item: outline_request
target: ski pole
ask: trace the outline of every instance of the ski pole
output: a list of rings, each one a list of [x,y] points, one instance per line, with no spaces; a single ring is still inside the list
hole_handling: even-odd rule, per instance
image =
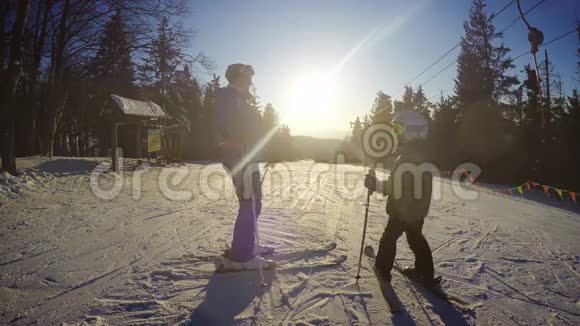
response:
[[[257,218],[254,205],[252,205],[252,207],[254,211],[254,216],[256,217],[254,221],[254,229],[255,235],[256,245],[259,245],[259,236],[257,222]],[[259,269],[260,277],[260,282],[261,280],[260,286],[263,288],[267,286],[265,282],[265,277],[264,277],[262,265],[260,260],[258,260]],[[259,186],[261,187],[265,179],[269,169],[270,164],[266,164],[264,174],[261,180],[260,179],[260,184]],[[252,194],[253,196],[256,194]]]
[[[267,163],[265,166],[264,171],[264,175],[263,175],[261,180],[260,181],[260,188],[265,180],[267,174],[269,170],[271,165],[269,164],[271,163]]]
[[[265,279],[262,266],[261,260],[258,260],[259,269],[260,277],[260,286],[263,288],[267,286],[265,282]],[[257,224],[257,218],[254,223],[255,228],[254,232],[255,230],[256,245],[260,244],[259,243],[259,240]]]
[[[365,215],[363,230],[363,234],[362,238],[360,251],[358,265],[357,274],[355,277],[357,280],[361,278],[360,274],[362,259],[362,257],[364,249],[364,244],[366,236],[366,232],[368,219],[368,215],[370,203],[370,198],[372,191],[369,189],[367,193],[367,198],[366,202]],[[372,169],[369,173],[374,172]]]

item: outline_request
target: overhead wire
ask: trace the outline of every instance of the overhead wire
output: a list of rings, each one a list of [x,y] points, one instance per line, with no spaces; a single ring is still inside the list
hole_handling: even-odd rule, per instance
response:
[[[562,34],[547,42],[539,46],[538,49],[544,48],[550,44],[555,42],[567,36],[576,32],[577,32],[577,28],[574,28],[574,29]],[[455,62],[452,62],[447,66],[432,77],[428,82],[435,78],[436,76],[453,65],[457,61],[453,61]],[[531,53],[531,51],[525,51],[511,60],[515,61],[522,57]],[[437,94],[429,98],[430,99],[439,95],[440,94]],[[443,92],[445,92],[451,89],[448,89]],[[424,85],[425,83],[421,84]]]
[[[433,80],[442,73],[453,66],[458,61],[456,59],[422,83],[419,86],[423,86]],[[410,84],[432,67],[459,46],[461,43],[460,41],[456,46],[439,58],[432,64],[422,72],[418,75],[410,82],[405,85]],[[516,0],[513,0],[496,13],[491,16],[492,20],[516,2]],[[523,17],[534,10],[540,5],[547,0],[540,0],[535,4],[523,13]],[[511,23],[500,31],[503,33],[515,25],[516,22],[523,18],[519,16]],[[545,46],[571,33],[571,31],[560,37],[542,45],[541,47]],[[511,60],[513,61],[531,52],[529,51]]]
[[[515,19],[508,25],[503,29],[499,32],[502,33],[503,33],[515,25],[521,18],[519,15],[516,19]],[[547,0],[542,0],[536,3],[536,4],[526,11],[524,12],[524,16],[535,9],[540,5],[546,1]]]
[[[445,53],[442,55],[417,75],[410,81],[406,83],[406,85],[410,85],[411,84],[424,74],[438,63],[456,49],[461,45],[461,41],[460,41],[449,50]],[[512,0],[496,13],[492,14],[491,19],[493,20],[508,8],[515,3],[516,0]],[[541,2],[545,1],[546,0],[542,0]]]

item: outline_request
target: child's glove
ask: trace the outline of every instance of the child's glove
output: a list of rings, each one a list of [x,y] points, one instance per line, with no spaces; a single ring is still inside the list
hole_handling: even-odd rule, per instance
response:
[[[370,170],[366,176],[365,177],[365,182],[364,184],[367,189],[369,189],[370,193],[376,192],[378,180],[377,179],[374,170]]]

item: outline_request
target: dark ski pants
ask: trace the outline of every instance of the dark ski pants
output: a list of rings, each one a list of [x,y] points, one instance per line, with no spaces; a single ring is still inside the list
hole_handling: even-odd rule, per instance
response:
[[[244,167],[234,175],[231,174],[233,165],[224,163],[224,165],[230,173],[239,203],[239,208],[234,228],[233,239],[231,244],[230,259],[242,262],[248,261],[254,257],[255,237],[256,224],[262,208],[262,196],[260,180],[260,173],[257,164],[250,164]]]
[[[393,266],[396,254],[396,243],[400,236],[405,232],[408,243],[415,256],[415,268],[419,275],[428,280],[434,279],[434,270],[432,254],[429,246],[425,238],[422,233],[422,229],[424,221],[423,217],[408,221],[398,217],[390,216],[387,225],[381,238],[375,264],[378,270],[389,275]]]

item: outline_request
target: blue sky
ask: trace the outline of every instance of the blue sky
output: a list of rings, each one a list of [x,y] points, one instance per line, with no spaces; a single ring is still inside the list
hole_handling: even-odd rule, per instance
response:
[[[248,0],[244,1],[209,0],[192,3],[193,15],[183,23],[198,32],[192,46],[192,51],[203,51],[215,61],[217,74],[223,75],[228,64],[238,62],[252,64],[256,73],[254,81],[262,103],[271,102],[291,128],[293,134],[340,138],[350,132],[348,122],[368,112],[377,91],[381,90],[395,98],[400,97],[403,86],[441,55],[453,47],[460,39],[471,2],[467,0],[342,1],[338,0],[305,1]],[[580,13],[580,0],[546,0],[540,6],[527,15],[529,22],[543,31],[546,42],[574,28]],[[579,85],[571,78],[576,72],[577,35],[573,33],[546,47],[561,76],[566,92]],[[505,33],[504,43],[512,49],[512,58],[528,50],[527,30],[520,20]],[[456,70],[452,67],[424,86],[428,98],[452,88]],[[331,71],[331,87],[319,92],[296,87],[297,82],[328,75]],[[296,108],[302,98],[324,92],[333,99],[324,102],[325,108],[319,110],[309,107]],[[457,49],[411,85],[418,86],[457,58]],[[499,30],[510,24],[518,15],[515,3],[494,20]],[[497,12],[511,0],[488,0],[488,12]],[[513,73],[518,73],[526,63],[531,63],[531,56],[527,55],[514,62],[517,66]],[[540,0],[521,0],[524,12]],[[318,88],[314,82],[307,87]],[[208,76],[199,76],[204,81]]]

